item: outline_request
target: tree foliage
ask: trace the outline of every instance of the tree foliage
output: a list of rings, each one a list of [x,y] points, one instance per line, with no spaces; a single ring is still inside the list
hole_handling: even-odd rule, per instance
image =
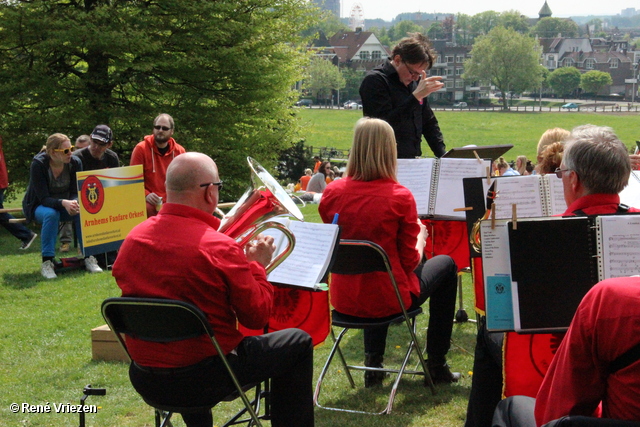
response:
[[[304,86],[314,94],[319,101],[321,99],[326,100],[331,98],[332,91],[341,89],[345,87],[345,79],[337,66],[327,60],[318,57],[312,59],[308,69],[308,73],[309,77]]]
[[[479,38],[474,44],[471,51],[471,58],[465,61],[465,72],[463,76],[464,80],[474,80],[489,81],[505,94],[511,91],[521,92],[525,90],[539,87],[542,77],[538,65],[539,56],[538,47],[534,39],[520,34],[513,30],[502,27],[496,27],[485,36]],[[503,107],[507,109],[507,98],[506,95],[503,99]]]
[[[577,24],[571,20],[549,17],[544,17],[537,24],[532,27],[530,31],[531,35],[546,38],[557,37],[559,33],[563,37],[577,37],[579,34],[579,28]]]
[[[127,165],[131,148],[150,132],[153,118],[160,112],[172,114],[176,122],[175,138],[190,151],[202,151],[217,159],[221,175],[231,190],[226,196],[237,196],[247,184],[249,176],[245,158],[251,156],[268,166],[274,164],[279,152],[299,140],[297,121],[290,107],[297,95],[292,88],[301,75],[308,56],[298,48],[304,41],[299,36],[310,24],[316,11],[303,0],[17,0],[0,4],[0,121],[14,180],[26,181],[30,159],[52,132],[63,132],[71,137],[90,132],[97,123],[109,124],[114,131],[115,147]]]
[[[563,68],[558,68],[549,74],[548,83],[551,88],[555,93],[557,95],[566,99],[566,96],[580,87],[581,77],[580,71],[574,67],[561,67]]]
[[[589,93],[593,93],[595,101],[599,91],[605,87],[612,84],[613,82],[611,75],[609,73],[596,70],[592,70],[585,73],[581,76],[580,86],[585,92]]]

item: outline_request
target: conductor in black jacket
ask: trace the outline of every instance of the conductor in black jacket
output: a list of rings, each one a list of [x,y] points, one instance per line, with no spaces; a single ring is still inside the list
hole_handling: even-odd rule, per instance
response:
[[[421,146],[422,135],[424,136],[435,156],[440,158],[445,152],[445,145],[438,122],[428,103],[427,96],[443,87],[442,76],[427,77],[426,73],[433,65],[435,56],[428,39],[423,34],[415,33],[403,39],[393,48],[391,57],[383,64],[368,72],[363,81],[359,90],[362,101],[364,116],[379,118],[388,122],[394,130],[397,143],[398,158],[414,158],[422,155]]]

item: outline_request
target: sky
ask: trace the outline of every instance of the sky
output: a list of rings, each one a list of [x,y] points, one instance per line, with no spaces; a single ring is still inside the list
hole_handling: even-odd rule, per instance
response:
[[[527,17],[536,18],[545,0],[528,0],[524,2],[515,2],[511,0],[447,0],[445,3],[415,0],[341,0],[342,5],[341,17],[349,17],[353,5],[359,3],[363,8],[365,20],[379,18],[390,21],[400,13],[409,12],[417,12],[451,14],[463,13],[468,15],[472,15],[489,10],[500,12],[515,9]],[[561,17],[599,15],[619,15],[623,9],[634,8],[638,10],[640,5],[635,0],[592,0],[584,2],[578,2],[574,0],[546,0],[554,17]]]

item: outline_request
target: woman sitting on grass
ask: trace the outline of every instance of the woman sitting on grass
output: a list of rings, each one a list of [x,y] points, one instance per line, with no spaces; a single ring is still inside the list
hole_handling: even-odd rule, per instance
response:
[[[23,200],[23,210],[28,223],[34,220],[42,225],[41,240],[41,246],[42,260],[41,273],[46,279],[56,278],[54,259],[55,255],[55,246],[60,222],[70,221],[74,223],[76,233],[81,243],[80,232],[79,208],[76,179],[76,172],[83,170],[79,158],[71,156],[74,148],[66,135],[57,132],[49,137],[43,150],[34,157],[30,169],[30,181]],[[86,269],[93,273],[102,271],[94,257],[90,256],[84,260]]]
[[[451,257],[442,254],[422,263],[427,229],[418,219],[415,199],[408,189],[397,183],[397,148],[393,130],[387,122],[379,119],[364,118],[357,121],[351,154],[348,161],[345,178],[332,182],[325,190],[319,206],[319,214],[325,223],[331,223],[335,214],[339,214],[341,238],[373,241],[381,246],[388,255],[405,307],[411,310],[419,307],[430,297],[427,345],[427,365],[434,383],[449,383],[458,381],[460,374],[450,372],[445,357],[449,349],[455,309],[457,266]],[[381,318],[402,312],[387,274],[376,272],[356,276],[332,275],[331,290],[331,303],[337,311],[349,315],[372,318]],[[364,329],[365,366],[382,367],[388,328],[384,326]],[[365,387],[381,385],[385,372],[365,371]]]

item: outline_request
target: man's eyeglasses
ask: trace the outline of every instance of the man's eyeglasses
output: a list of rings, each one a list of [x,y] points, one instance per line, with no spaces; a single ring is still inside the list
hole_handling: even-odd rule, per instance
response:
[[[213,185],[217,186],[219,191],[221,191],[223,187],[223,181],[219,181],[221,182],[213,182],[201,184],[198,186],[203,187],[207,187],[211,185]]]
[[[104,142],[96,139],[92,139],[92,142],[96,144],[97,145],[104,147],[109,145],[111,143],[107,142]]]
[[[563,172],[570,171],[572,170],[570,169],[564,169],[556,168],[554,172],[557,177],[561,179],[563,175]]]
[[[72,146],[71,147],[63,149],[53,149],[53,151],[58,152],[62,152],[65,154],[69,154],[67,153],[74,152],[76,147]]]
[[[166,126],[154,125],[154,129],[158,130],[167,131],[171,129],[171,128]]]

